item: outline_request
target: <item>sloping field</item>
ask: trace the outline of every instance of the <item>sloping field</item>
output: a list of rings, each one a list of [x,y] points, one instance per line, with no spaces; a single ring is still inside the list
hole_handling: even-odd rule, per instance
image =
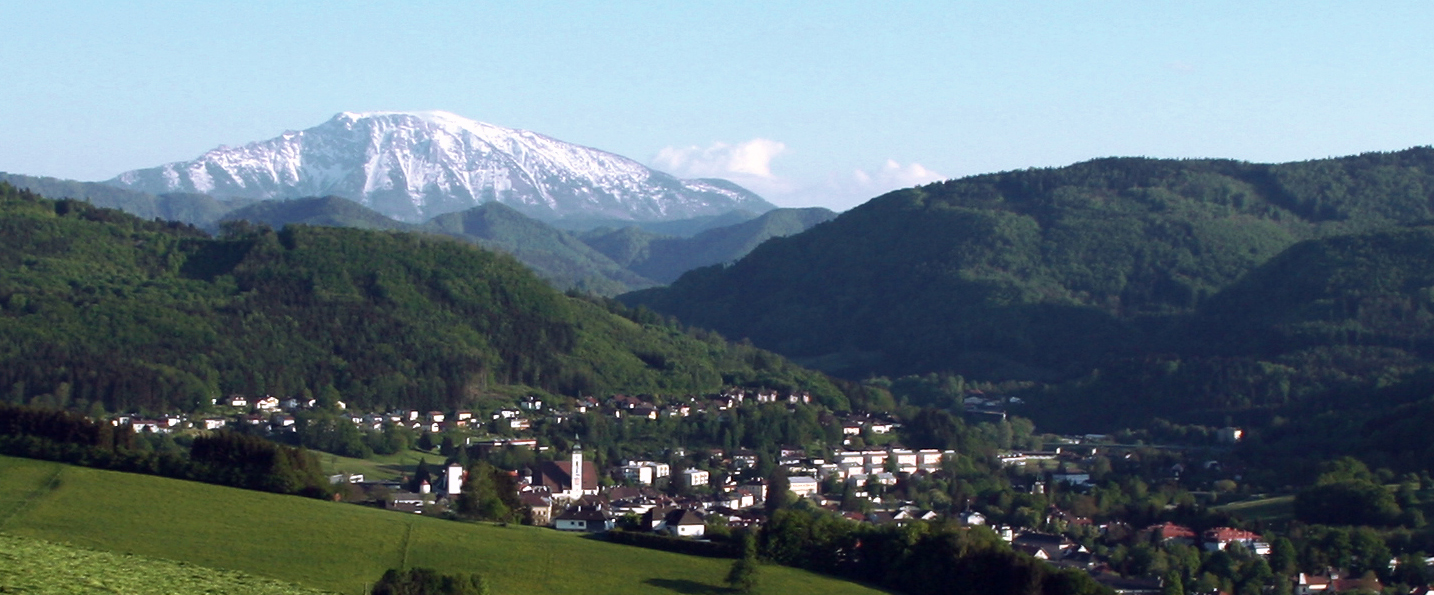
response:
[[[726,593],[721,582],[731,562],[609,544],[547,529],[452,522],[361,507],[132,474],[117,473],[0,456],[0,516],[0,531],[100,550],[178,561],[216,569],[235,570],[314,588],[360,594],[388,568],[422,566],[449,572],[478,572],[489,578],[496,594],[619,594]],[[757,593],[786,594],[857,594],[878,592],[855,584],[789,568],[764,566]]]
[[[1289,520],[1294,516],[1293,508],[1294,496],[1278,496],[1273,497],[1235,502],[1218,507],[1213,510],[1227,512],[1240,518],[1249,520],[1272,521]]]
[[[442,464],[445,457],[435,452],[422,452],[415,449],[389,455],[376,455],[368,459],[350,458],[330,453],[311,450],[319,459],[326,474],[353,473],[363,474],[366,481],[377,481],[398,480],[402,476],[412,474],[420,460],[426,460],[435,472]]]
[[[208,595],[324,595],[323,591],[314,590],[267,578],[261,578],[235,571],[217,570],[183,563],[101,551],[0,533],[0,592],[40,595],[74,595],[97,594],[166,595],[180,593],[200,593]]]

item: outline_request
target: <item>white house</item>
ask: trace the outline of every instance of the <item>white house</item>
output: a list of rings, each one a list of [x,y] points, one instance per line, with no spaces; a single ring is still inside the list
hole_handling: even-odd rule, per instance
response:
[[[557,530],[597,532],[611,530],[615,525],[615,521],[609,513],[598,506],[573,506],[554,519],[554,525]]]
[[[682,472],[682,486],[691,487],[706,486],[710,481],[710,472],[698,469],[687,469]]]
[[[815,477],[805,476],[793,476],[788,479],[789,486],[789,490],[799,497],[804,497],[818,493],[820,489],[820,485],[818,481]]]
[[[463,467],[456,463],[449,465],[446,469],[445,481],[447,494],[451,496],[455,496],[460,495],[465,473]]]
[[[918,461],[919,457],[915,451],[903,449],[891,449],[890,454],[891,458],[894,459],[897,470],[906,473],[913,473],[917,471],[919,467]]]
[[[646,485],[650,485],[657,479],[670,476],[670,468],[669,464],[650,461],[640,461],[632,460],[620,468],[624,479]]]
[[[686,537],[701,537],[705,535],[705,521],[699,513],[689,509],[679,509],[669,513],[660,529],[670,533],[675,536]]]
[[[645,465],[634,463],[630,463],[621,467],[620,470],[624,479],[645,485],[649,485],[653,483],[654,479],[653,474],[653,468]]]
[[[932,470],[939,469],[941,465],[943,455],[942,451],[934,449],[922,449],[917,452],[918,459],[917,466],[924,470]]]

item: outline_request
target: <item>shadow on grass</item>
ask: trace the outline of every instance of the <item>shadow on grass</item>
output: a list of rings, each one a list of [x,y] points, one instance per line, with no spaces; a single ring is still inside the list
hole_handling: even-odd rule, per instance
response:
[[[729,595],[737,591],[723,587],[719,587],[695,581],[678,579],[668,579],[652,578],[643,582],[656,587],[667,589],[684,595]]]

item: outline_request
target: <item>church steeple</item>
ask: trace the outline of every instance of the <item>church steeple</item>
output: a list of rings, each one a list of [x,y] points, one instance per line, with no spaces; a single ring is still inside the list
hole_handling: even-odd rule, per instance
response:
[[[571,469],[570,476],[572,481],[569,493],[569,497],[575,500],[580,498],[583,494],[583,457],[580,443],[574,443],[571,455]]]

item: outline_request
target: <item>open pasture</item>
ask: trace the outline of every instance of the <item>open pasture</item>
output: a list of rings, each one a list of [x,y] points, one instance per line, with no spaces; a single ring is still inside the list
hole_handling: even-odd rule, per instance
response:
[[[428,567],[447,572],[479,572],[489,578],[496,594],[618,594],[727,593],[721,582],[731,562],[611,544],[544,528],[453,522],[351,505],[269,494],[142,475],[119,473],[0,456],[0,498],[26,498],[0,529],[9,533],[110,552],[185,562],[213,569],[232,570],[341,593],[361,594],[390,567]],[[787,594],[819,593],[836,595],[878,592],[863,586],[791,568],[763,566],[758,593]]]

